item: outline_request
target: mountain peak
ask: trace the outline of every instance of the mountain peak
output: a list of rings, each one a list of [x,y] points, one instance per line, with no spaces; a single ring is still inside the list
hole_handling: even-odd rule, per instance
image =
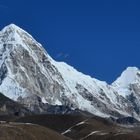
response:
[[[21,47],[21,45],[25,47],[27,48],[25,49],[30,48],[28,47],[32,44],[37,44],[38,48],[39,47],[42,45],[40,44],[27,32],[18,26],[12,23],[13,24],[10,24],[4,27],[0,32],[0,40],[1,44],[10,43],[10,44],[12,43],[20,44]],[[16,46],[14,44],[12,45]]]
[[[7,36],[9,39],[9,36],[13,38],[13,37],[17,36],[15,37],[19,36],[22,37],[26,35],[28,39],[29,38],[33,38],[30,34],[23,29],[16,25],[12,23],[8,25],[3,28],[0,32],[1,36]]]
[[[10,48],[10,50],[11,52],[12,48],[18,47],[22,45],[23,47],[25,46],[23,40],[26,38],[32,38],[28,33],[19,27],[14,24],[11,24],[3,28],[0,32],[0,44],[2,44],[6,46],[6,49],[8,49],[8,51],[10,54],[9,49]],[[8,48],[8,44],[12,46],[11,47],[9,47]],[[5,48],[3,46],[2,45],[1,49]],[[16,45],[17,44],[19,45]]]
[[[114,81],[112,85],[119,88],[128,88],[130,84],[132,84],[136,82],[137,82],[138,78],[139,70],[137,67],[127,67],[122,73],[120,77],[118,78],[117,79],[115,82]]]
[[[138,68],[133,66],[134,67],[127,67],[125,71],[138,71],[139,69]]]
[[[8,27],[19,28],[21,28],[13,23],[10,24],[6,26]]]
[[[12,30],[17,30],[15,31],[20,30],[24,30],[22,29],[18,26],[12,23],[8,25],[3,28],[4,31],[11,29]]]

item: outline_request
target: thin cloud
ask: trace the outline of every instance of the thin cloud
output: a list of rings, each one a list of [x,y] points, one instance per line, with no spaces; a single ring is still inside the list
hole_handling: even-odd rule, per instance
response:
[[[64,58],[68,58],[69,56],[69,54],[65,54],[64,57]]]
[[[61,58],[61,59],[65,58],[65,59],[69,57],[69,54],[67,53],[61,53],[63,52],[59,53],[56,55],[56,58]]]
[[[0,5],[0,10],[3,10],[8,9],[8,6],[1,4]]]
[[[59,53],[55,56],[58,58],[62,57],[63,55],[63,53]]]

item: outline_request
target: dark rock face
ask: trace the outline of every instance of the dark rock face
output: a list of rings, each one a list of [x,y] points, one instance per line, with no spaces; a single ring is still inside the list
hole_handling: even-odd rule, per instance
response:
[[[116,123],[129,125],[129,124],[133,125],[134,124],[139,124],[140,122],[134,118],[132,117],[123,117],[125,118],[120,118],[116,120]]]
[[[29,115],[34,114],[22,105],[13,101],[10,99],[6,97],[1,93],[0,94],[0,115],[7,115],[18,116],[22,116]]]
[[[81,96],[89,101],[93,101],[93,96],[86,88],[85,89],[82,85],[78,84],[77,83],[76,88]]]
[[[24,99],[20,98],[19,97],[18,102],[20,102],[20,104],[24,105],[24,106],[36,114],[79,114],[81,111],[77,109],[72,110],[72,106],[71,106],[68,104],[64,106],[65,105],[51,105],[47,103],[42,103],[41,98],[37,96],[31,96],[33,97],[28,97]]]
[[[6,65],[4,63],[1,65],[0,72],[0,84],[1,84],[5,77],[6,77],[8,69],[7,71],[7,69]]]

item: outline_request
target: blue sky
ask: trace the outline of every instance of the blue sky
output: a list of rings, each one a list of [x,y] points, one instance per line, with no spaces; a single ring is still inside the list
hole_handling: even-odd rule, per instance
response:
[[[101,80],[105,80],[109,83],[116,79],[124,69],[128,66],[135,66],[140,67],[140,60],[139,62],[140,52],[140,4],[139,0],[72,0],[0,0],[0,28],[2,28],[10,23],[14,23],[26,30],[36,38],[46,49],[51,56],[57,60],[64,61],[73,66],[83,73],[88,74]]]

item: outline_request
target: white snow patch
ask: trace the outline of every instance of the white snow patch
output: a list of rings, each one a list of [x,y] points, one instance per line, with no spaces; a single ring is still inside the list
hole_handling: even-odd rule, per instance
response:
[[[89,138],[88,137],[98,133],[101,131],[94,131],[92,132],[83,138],[79,139],[82,140]]]
[[[85,124],[84,120],[83,122],[81,122],[75,125],[78,126]]]
[[[79,126],[84,124],[88,119],[85,120],[74,125],[62,133],[61,134],[63,135],[69,132],[71,132],[74,127]]]
[[[42,103],[46,104],[47,103],[48,103],[45,98],[45,97],[40,98],[42,99]]]
[[[17,101],[18,97],[20,97],[20,96],[24,98],[24,96],[25,98],[27,94],[26,93],[23,88],[20,87],[16,81],[12,78],[7,76],[3,81],[0,87],[0,89],[1,93],[2,93],[6,96],[15,101]]]
[[[72,131],[69,129],[64,132],[60,134],[64,135],[68,133]]]
[[[55,105],[62,105],[62,103],[57,99],[56,98]]]

